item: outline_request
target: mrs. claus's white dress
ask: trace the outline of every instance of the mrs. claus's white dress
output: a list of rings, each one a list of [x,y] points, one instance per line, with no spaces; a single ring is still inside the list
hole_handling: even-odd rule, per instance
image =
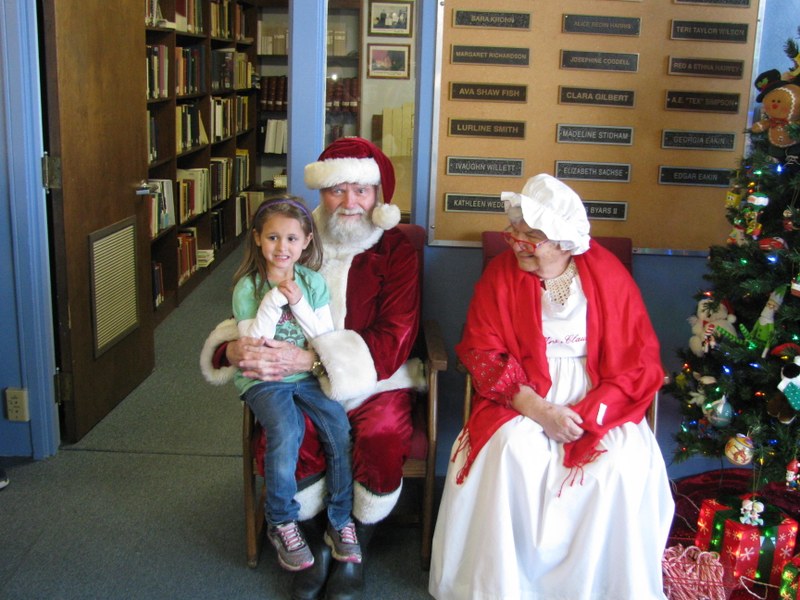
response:
[[[563,466],[563,446],[549,439],[536,422],[520,415],[500,427],[478,454],[462,484],[454,480],[468,453],[459,451],[449,468],[434,537],[429,590],[437,600],[663,600],[661,562],[674,508],[662,455],[646,420],[611,429],[600,444],[607,451],[586,466],[582,475],[573,482],[570,471]],[[575,276],[570,298],[559,313],[543,293],[543,331],[548,341],[547,352],[550,375],[554,383],[546,399],[556,404],[569,404],[583,397],[591,385],[586,373],[586,299]]]

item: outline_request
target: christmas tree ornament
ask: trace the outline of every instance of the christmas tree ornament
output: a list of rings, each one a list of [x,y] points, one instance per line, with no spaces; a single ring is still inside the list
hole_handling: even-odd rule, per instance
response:
[[[729,439],[725,446],[725,455],[728,460],[735,465],[744,466],[752,462],[754,453],[752,440],[748,435],[742,434],[735,434],[737,435]]]
[[[733,409],[731,405],[727,400],[726,396],[724,395],[719,399],[714,401],[709,404],[704,411],[705,416],[711,424],[716,427],[725,427],[730,424],[733,418]]]
[[[796,228],[795,220],[795,216],[796,212],[793,206],[784,209],[783,214],[783,229],[786,231],[794,231]]]
[[[760,215],[769,203],[769,199],[767,195],[761,192],[755,192],[747,197],[745,208],[743,212],[745,227],[745,234],[757,240],[761,235],[762,229],[762,224],[759,219]]]
[[[767,352],[773,341],[775,313],[781,308],[786,291],[786,286],[781,286],[772,292],[769,297],[756,322],[750,332],[749,338],[764,347],[763,356],[766,356]]]
[[[764,504],[757,500],[751,498],[747,498],[742,501],[742,506],[740,510],[740,523],[759,526],[764,524],[761,514],[764,510]]]
[[[796,149],[797,141],[791,135],[789,125],[797,121],[800,116],[800,87],[791,80],[782,80],[781,73],[776,69],[771,69],[760,74],[756,79],[754,85],[760,91],[755,101],[762,104],[761,109],[762,117],[751,126],[751,133],[766,133],[769,144],[769,155],[779,160],[785,159],[787,155],[797,155]]]
[[[767,401],[767,413],[781,423],[785,425],[791,424],[795,418],[797,413],[792,407],[784,394],[777,390]]]
[[[744,197],[744,193],[741,187],[735,186],[731,189],[727,191],[725,203],[726,208],[731,209],[739,209],[742,203]]]
[[[793,362],[784,366],[781,371],[782,378],[777,387],[786,397],[789,403],[794,410],[800,410],[800,356],[796,356]]]
[[[792,491],[796,490],[800,487],[800,483],[798,480],[798,473],[800,470],[800,464],[796,458],[794,458],[787,464],[785,477],[786,487]]]
[[[800,273],[794,277],[791,283],[791,294],[794,296],[800,297]]]
[[[736,340],[736,331],[733,325],[737,318],[729,308],[730,304],[723,301],[715,304],[714,299],[704,298],[698,302],[696,314],[688,319],[692,327],[692,335],[689,340],[689,347],[695,355],[700,357],[706,354],[716,346],[716,336],[724,335],[723,331],[728,333]]]

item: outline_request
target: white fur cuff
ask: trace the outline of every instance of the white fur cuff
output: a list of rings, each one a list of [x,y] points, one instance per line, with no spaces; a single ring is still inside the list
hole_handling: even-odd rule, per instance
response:
[[[294,498],[300,505],[298,520],[304,521],[314,517],[325,508],[326,486],[326,479],[323,475],[323,477],[306,488],[297,491]]]
[[[336,330],[313,339],[313,345],[328,375],[320,378],[320,385],[324,393],[332,399],[341,402],[354,397],[374,394],[377,382],[377,376],[372,358],[368,347],[361,336],[350,330]]]
[[[379,522],[388,516],[398,501],[402,488],[402,478],[397,489],[392,492],[385,494],[377,494],[369,490],[357,481],[353,484],[354,496],[353,515],[359,521],[365,524],[371,524]]]
[[[235,319],[231,318],[222,322],[214,329],[206,340],[201,351],[200,358],[200,369],[205,379],[210,383],[216,385],[222,385],[231,381],[236,371],[236,367],[230,366],[215,369],[212,362],[214,354],[219,345],[225,342],[236,340],[240,337]]]

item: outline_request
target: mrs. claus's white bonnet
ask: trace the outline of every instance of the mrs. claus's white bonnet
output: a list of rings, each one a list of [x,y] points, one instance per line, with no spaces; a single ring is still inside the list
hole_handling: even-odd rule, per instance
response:
[[[569,251],[574,255],[581,254],[589,249],[590,235],[589,237],[590,226],[583,203],[575,191],[559,180],[547,174],[540,174],[528,179],[521,193],[501,192],[501,198],[504,203],[506,214],[513,207],[521,208],[522,218],[529,227],[542,231],[548,239],[559,243],[562,249]]]

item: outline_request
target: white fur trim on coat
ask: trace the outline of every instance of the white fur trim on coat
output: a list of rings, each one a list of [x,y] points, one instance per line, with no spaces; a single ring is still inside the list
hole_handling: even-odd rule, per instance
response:
[[[236,367],[230,366],[215,369],[212,362],[215,351],[220,344],[239,339],[239,334],[236,321],[232,318],[219,323],[206,340],[201,351],[200,358],[200,369],[205,379],[210,383],[216,385],[223,385],[231,381],[236,371]]]
[[[319,161],[306,165],[304,172],[305,185],[310,189],[323,189],[345,183],[358,183],[368,185],[379,185],[381,181],[381,175],[377,163],[372,157],[367,158],[333,158]]]
[[[371,524],[379,522],[388,516],[396,505],[402,490],[402,479],[399,486],[396,490],[385,494],[375,494],[358,482],[354,481],[353,516],[359,521],[365,524]],[[312,518],[325,509],[325,498],[327,494],[326,481],[324,477],[309,486],[297,492],[294,498],[300,505],[298,520],[304,521]]]
[[[300,504],[298,520],[304,521],[312,518],[322,511],[325,507],[325,498],[327,494],[326,481],[325,476],[302,490],[298,490],[293,498]]]
[[[385,494],[377,494],[369,490],[358,482],[354,482],[353,516],[359,521],[365,524],[371,524],[379,522],[388,516],[398,501],[402,488],[402,478],[397,489],[392,492]]]
[[[424,363],[418,358],[411,358],[394,373],[393,375],[386,379],[378,381],[374,390],[364,395],[341,401],[340,402],[348,413],[359,406],[372,395],[393,390],[412,388],[420,392],[427,390],[427,379],[425,373]]]
[[[340,402],[351,398],[373,394],[378,380],[373,360],[368,347],[362,337],[352,330],[338,330],[319,336],[312,341],[313,345],[328,374],[320,378],[320,385],[326,396]]]

